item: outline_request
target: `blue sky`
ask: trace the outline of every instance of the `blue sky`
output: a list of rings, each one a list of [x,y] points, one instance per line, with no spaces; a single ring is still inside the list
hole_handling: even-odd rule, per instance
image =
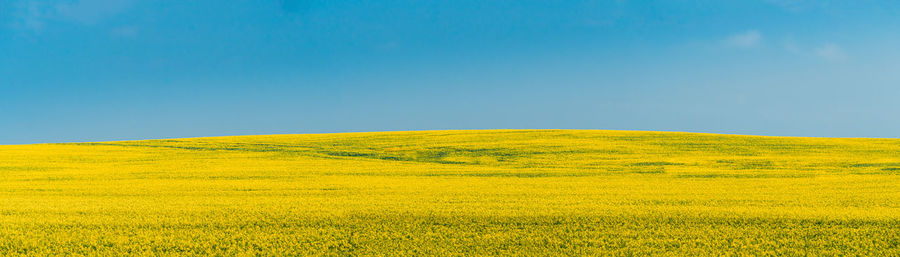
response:
[[[559,128],[683,131],[787,136],[862,137],[900,137],[900,3],[889,1],[424,1],[327,1],[323,0],[185,1],[109,0],[27,1],[0,1],[0,144],[139,139],[258,134],[440,129]]]

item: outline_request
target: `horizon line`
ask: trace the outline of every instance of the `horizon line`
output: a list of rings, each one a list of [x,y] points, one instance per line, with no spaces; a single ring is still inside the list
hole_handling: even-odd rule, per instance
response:
[[[808,136],[777,136],[753,134],[724,133],[708,132],[675,131],[657,130],[633,130],[611,129],[560,129],[555,129],[448,129],[394,130],[353,131],[333,132],[282,133],[262,134],[217,135],[219,136],[198,136],[176,137],[132,139],[114,140],[87,141],[49,142],[13,144],[0,144],[0,146],[22,146],[33,145],[56,144],[104,143],[164,140],[193,139],[236,137],[271,136],[310,135],[327,135],[350,134],[385,133],[420,132],[462,131],[595,131],[624,132],[668,133],[689,134],[726,136],[758,137],[781,138],[810,138],[833,139],[900,139],[900,138],[880,137],[836,137],[818,136],[814,137]]]

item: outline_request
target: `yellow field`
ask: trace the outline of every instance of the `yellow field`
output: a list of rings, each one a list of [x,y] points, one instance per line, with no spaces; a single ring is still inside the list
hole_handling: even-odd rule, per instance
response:
[[[900,139],[837,139],[740,136],[682,133],[572,130],[496,130],[492,131],[441,131],[251,136],[115,142],[0,146],[0,255],[249,255],[620,255],[900,255]]]

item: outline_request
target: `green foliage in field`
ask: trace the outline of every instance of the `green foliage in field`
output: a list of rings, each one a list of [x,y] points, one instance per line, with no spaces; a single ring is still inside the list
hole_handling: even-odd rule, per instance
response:
[[[494,131],[442,131],[253,136],[115,142],[0,146],[0,255],[168,255],[600,255],[900,255],[900,140],[757,137],[682,133],[562,130],[498,130]]]

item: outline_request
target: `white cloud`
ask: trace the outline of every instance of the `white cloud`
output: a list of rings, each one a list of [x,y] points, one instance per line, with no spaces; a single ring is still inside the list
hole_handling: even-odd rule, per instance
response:
[[[843,50],[837,45],[832,43],[828,43],[824,45],[815,49],[815,54],[827,60],[832,61],[838,61],[843,60],[847,58],[847,56]]]
[[[744,48],[751,48],[759,45],[762,39],[761,33],[756,30],[750,30],[745,32],[733,35],[725,39],[724,43],[729,46],[733,47]]]

